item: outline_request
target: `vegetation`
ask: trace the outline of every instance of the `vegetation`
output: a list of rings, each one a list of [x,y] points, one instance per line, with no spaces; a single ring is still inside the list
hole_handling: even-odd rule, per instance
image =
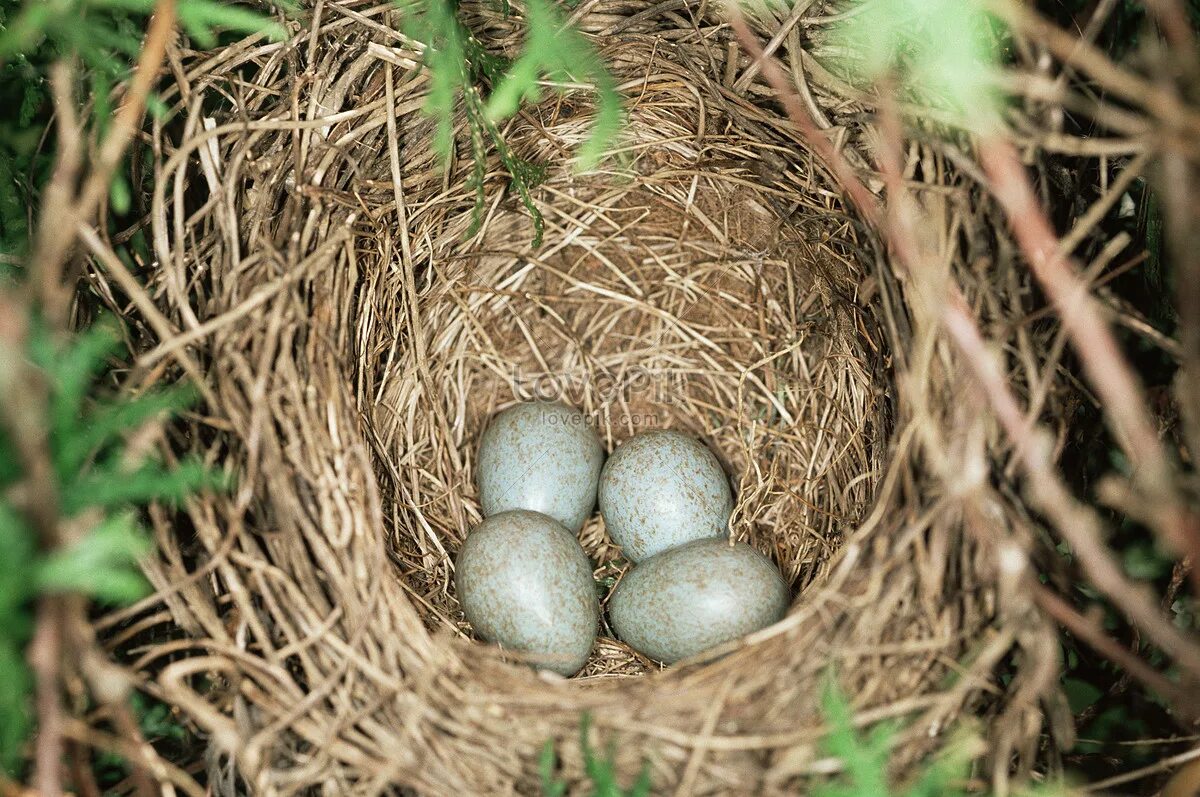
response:
[[[535,230],[533,246],[540,246],[545,223],[529,192],[544,178],[545,167],[520,159],[511,152],[498,125],[517,112],[523,101],[537,101],[541,78],[553,81],[588,80],[596,87],[598,114],[590,136],[577,154],[580,169],[592,169],[607,152],[621,124],[620,100],[611,78],[591,45],[577,32],[565,25],[557,8],[545,0],[530,0],[526,5],[527,40],[523,51],[515,63],[489,52],[459,19],[454,0],[404,2],[409,33],[425,45],[425,64],[430,74],[431,85],[426,110],[438,120],[434,149],[448,162],[455,143],[455,119],[460,106],[464,112],[469,134],[472,168],[466,187],[477,196],[469,235],[474,235],[482,221],[488,146],[493,146],[509,176],[510,184],[532,217]],[[489,84],[493,89],[485,101],[483,91]]]
[[[148,503],[181,501],[198,490],[222,488],[229,479],[195,461],[171,462],[135,442],[139,431],[189,408],[196,393],[183,385],[138,392],[120,381],[121,330],[106,321],[79,330],[45,297],[74,288],[40,266],[34,231],[56,155],[44,135],[54,116],[49,71],[54,64],[72,64],[72,91],[89,99],[77,109],[87,165],[103,173],[97,154],[112,134],[111,126],[136,62],[156,0],[0,0],[0,105],[14,110],[0,121],[0,524],[0,769],[15,781],[30,779],[36,690],[61,698],[62,672],[29,664],[49,608],[61,612],[67,603],[127,604],[147,593],[136,563],[150,546],[140,518]],[[437,121],[435,148],[448,163],[457,146],[466,146],[472,164],[467,186],[475,193],[474,232],[483,218],[488,159],[494,152],[533,221],[537,246],[545,226],[531,196],[545,168],[515,156],[505,140],[504,123],[547,85],[584,81],[594,87],[596,113],[591,135],[575,156],[579,169],[594,168],[611,149],[623,119],[615,83],[589,42],[566,24],[562,7],[547,0],[525,2],[526,46],[512,62],[490,51],[465,25],[454,0],[399,0],[410,35],[423,44],[431,82],[427,110]],[[936,109],[959,127],[988,135],[997,130],[1005,111],[994,77],[1009,44],[1006,28],[974,2],[959,0],[876,0],[845,27],[846,69],[861,86],[894,80],[903,100]],[[898,730],[888,724],[860,734],[853,726],[848,701],[831,682],[821,702],[829,728],[820,751],[839,763],[840,773],[817,787],[818,796],[963,794],[977,742],[968,736],[903,784],[889,778],[888,761]],[[1063,687],[1083,725],[1083,753],[1160,731],[1171,701],[1148,690],[1138,706],[1120,698],[1131,686],[1128,671],[1065,634]],[[197,47],[210,47],[239,34],[285,35],[285,27],[270,14],[294,4],[177,0],[178,25]],[[1165,593],[1178,557],[1167,543],[1149,541],[1154,530],[1115,511],[1105,516],[1122,572]],[[1124,597],[1081,582],[1069,596],[1080,609],[1097,606],[1106,630],[1120,635],[1132,653],[1177,681],[1180,673],[1168,654],[1130,621]],[[1135,222],[1158,282],[1128,289],[1157,291],[1164,322],[1177,323],[1170,305],[1161,299],[1174,277],[1163,249],[1162,214],[1150,185],[1142,181],[1143,216]],[[589,717],[582,718],[580,742],[587,776],[596,795],[649,795],[649,768],[626,791],[618,784],[611,750],[603,756],[591,747]],[[1069,485],[1080,492],[1109,472],[1138,470],[1095,415],[1091,423],[1102,449],[1083,449],[1083,480]],[[1146,29],[1146,3],[1122,2],[1097,41],[1119,57],[1137,48]],[[180,740],[183,734],[166,707],[135,695],[130,701],[145,737]],[[108,206],[117,218],[129,212],[141,188],[125,165],[110,172]],[[1177,594],[1165,605],[1175,626],[1193,632],[1198,624],[1195,600]],[[552,742],[540,758],[543,789],[548,796],[566,793]],[[1141,377],[1163,385],[1174,377],[1174,365],[1139,363]],[[1064,23],[1092,4],[1076,0],[1045,4]],[[1080,546],[1064,542],[1059,552],[1071,564]],[[96,756],[97,767],[121,768],[116,762]],[[150,113],[164,112],[152,95],[146,102]],[[465,123],[466,140],[455,137],[459,118]],[[1193,22],[1200,21],[1200,9],[1189,4]]]
[[[102,169],[100,152],[110,136],[115,87],[129,78],[155,0],[60,0],[24,3],[0,2],[0,101],[18,112],[0,123],[0,242],[6,268],[0,276],[0,404],[0,544],[6,553],[0,562],[0,776],[23,780],[29,769],[35,686],[39,713],[59,710],[61,667],[81,666],[77,649],[74,664],[59,661],[63,648],[82,643],[72,628],[89,599],[107,605],[128,604],[149,592],[136,562],[151,548],[138,511],[150,502],[175,503],[201,489],[221,489],[227,478],[194,460],[168,463],[136,439],[143,428],[185,410],[195,399],[194,389],[182,385],[135,392],[117,380],[121,334],[114,322],[104,321],[73,331],[53,297],[65,290],[47,264],[59,258],[34,244],[34,228],[42,195],[52,177],[53,154],[41,140],[53,112],[48,71],[54,63],[78,64],[73,91],[84,90],[90,101],[78,111],[80,129],[68,132],[87,142],[93,169]],[[281,27],[250,8],[208,0],[180,0],[178,20],[197,42],[212,44],[224,33],[264,32],[279,36]],[[110,179],[111,208],[118,215],[129,210],[130,186],[124,170],[114,170]],[[147,710],[145,699],[134,697],[140,723],[158,737],[161,710]],[[41,772],[36,780],[50,792],[57,789],[57,774]],[[58,739],[43,730],[39,743],[58,745]]]
[[[594,797],[648,797],[651,793],[651,779],[648,763],[643,769],[635,783],[626,791],[619,784],[614,761],[615,739],[610,740],[607,756],[600,757],[592,746],[590,738],[591,716],[585,713],[580,720],[580,746],[584,762],[584,769]],[[539,763],[542,783],[542,792],[545,797],[562,797],[568,793],[569,784],[555,775],[557,760],[553,740],[548,740],[543,747]]]

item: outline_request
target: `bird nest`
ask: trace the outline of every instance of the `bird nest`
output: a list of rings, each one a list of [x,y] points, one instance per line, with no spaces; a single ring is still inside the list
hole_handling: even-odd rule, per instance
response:
[[[432,152],[433,123],[420,112],[429,82],[391,4],[319,1],[284,43],[251,40],[211,53],[173,53],[173,82],[161,95],[182,113],[153,131],[158,185],[147,211],[156,264],[130,304],[117,299],[129,287],[94,283],[138,333],[140,365],[197,377],[207,405],[170,439],[237,473],[235,490],[190,501],[181,513],[152,512],[159,554],[147,566],[155,596],[102,622],[152,692],[184,711],[208,741],[208,781],[215,792],[374,794],[398,785],[429,794],[536,792],[539,754],[552,741],[565,780],[581,778],[580,717],[612,746],[622,778],[648,767],[655,790],[721,794],[792,788],[822,769],[819,692],[833,670],[863,720],[906,717],[899,761],[917,759],[963,709],[976,711],[1015,632],[988,632],[1017,601],[987,551],[963,529],[972,523],[1002,526],[1015,509],[998,497],[988,518],[965,518],[953,496],[990,440],[965,387],[882,255],[874,232],[854,220],[827,171],[776,109],[722,20],[616,2],[585,3],[575,17],[598,44],[624,95],[627,124],[617,152],[595,170],[578,174],[569,160],[594,118],[589,92],[569,89],[526,108],[503,129],[515,155],[547,168],[532,197],[545,222],[544,243],[534,248],[531,216],[506,187],[499,161],[489,162],[481,222],[475,229],[468,135],[449,169]],[[663,669],[613,638],[606,625],[587,667],[570,680],[535,671],[472,636],[453,591],[453,557],[481,515],[473,475],[481,431],[499,409],[528,398],[557,398],[583,409],[608,450],[644,428],[686,429],[716,451],[736,488],[731,533],[777,562],[794,594],[785,620],[700,659]],[[976,233],[973,201],[934,152],[915,153],[946,239]],[[628,566],[594,517],[579,534],[603,593]],[[862,139],[855,108],[829,87],[804,88],[817,113],[841,114],[846,152]],[[516,50],[518,21],[478,7],[470,24],[491,47]],[[1022,285],[998,285],[962,268],[983,310],[1002,316]],[[1037,734],[1022,704],[1001,714],[1010,752]],[[755,20],[764,41],[781,28],[779,19]]]

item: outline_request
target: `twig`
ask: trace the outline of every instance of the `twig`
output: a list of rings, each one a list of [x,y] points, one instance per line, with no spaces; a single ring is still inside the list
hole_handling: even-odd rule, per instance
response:
[[[1026,473],[1026,489],[1032,505],[1045,515],[1071,547],[1087,577],[1117,605],[1134,625],[1190,673],[1194,679],[1200,679],[1200,647],[1162,614],[1148,589],[1129,580],[1104,544],[1103,524],[1094,509],[1078,501],[1066,488],[1051,463],[1052,441],[1044,430],[1029,426],[1007,384],[1005,376],[993,360],[964,304],[949,312],[947,328],[982,383],[997,416],[1014,446]]]
[[[62,652],[62,612],[59,598],[47,595],[38,602],[35,634],[28,651],[28,658],[36,680],[36,706],[38,718],[38,729],[36,743],[34,785],[41,797],[60,797],[62,793],[62,758],[63,754],[62,713],[59,678]]]
[[[59,522],[57,483],[48,448],[48,427],[43,410],[47,402],[47,387],[41,373],[28,364],[24,356],[27,346],[26,317],[19,303],[0,292],[0,391],[0,421],[6,428],[20,460],[25,477],[14,495],[21,511],[32,523],[42,549],[52,550],[62,543]],[[39,723],[35,759],[35,783],[39,792],[46,797],[56,797],[62,793],[62,747],[59,672],[61,660],[63,609],[58,596],[41,597],[38,603],[34,636],[28,650],[28,658],[36,680],[36,701]]]
[[[1174,51],[1181,67],[1187,69],[1194,74],[1196,70],[1195,58],[1196,38],[1192,29],[1192,24],[1182,3],[1177,0],[1145,0],[1145,4],[1155,18]]]
[[[76,241],[74,231],[78,224],[90,224],[100,203],[110,188],[112,177],[140,124],[146,101],[166,55],[167,46],[175,25],[175,0],[159,0],[133,76],[120,109],[76,198],[76,186],[82,162],[82,136],[70,88],[70,68],[62,63],[52,69],[52,84],[57,120],[59,157],[53,177],[45,192],[34,252],[31,258],[34,281],[40,285],[43,308],[50,322],[59,328],[64,327],[72,286],[64,280],[64,265]]]
[[[50,83],[57,122],[57,161],[49,182],[43,192],[42,208],[36,233],[35,254],[31,261],[30,286],[35,292],[49,321],[57,326],[65,325],[68,294],[63,285],[61,268],[73,236],[63,234],[62,222],[73,217],[73,198],[83,159],[82,129],[75,110],[75,100],[72,90],[73,70],[70,64],[60,61],[50,68]]]
[[[64,265],[75,243],[77,224],[91,223],[124,152],[140,124],[145,103],[165,55],[175,20],[175,0],[159,0],[133,77],[120,110],[77,199],[76,187],[83,160],[83,134],[74,106],[69,65],[61,63],[52,67],[51,82],[57,117],[59,155],[50,184],[46,188],[31,264],[30,284],[35,294],[26,297],[25,306],[40,305],[45,318],[56,332],[66,331],[72,286],[64,277]],[[24,360],[26,330],[12,320],[30,318],[19,304],[0,294],[0,314],[11,322],[0,326],[0,350],[5,366],[0,375],[0,415],[20,456],[24,477],[18,496],[25,514],[32,521],[44,550],[53,550],[63,543],[60,525],[58,486],[51,459],[45,410],[49,398],[42,374]],[[70,616],[82,614],[82,605],[57,595],[46,595],[38,601],[35,633],[27,654],[36,679],[37,732],[34,783],[41,797],[59,797],[63,792],[63,712],[60,698],[64,636]]]
[[[112,177],[130,143],[140,126],[146,102],[166,58],[168,44],[174,33],[176,17],[176,0],[158,0],[133,75],[125,94],[123,102],[103,143],[91,173],[85,182],[75,207],[75,218],[85,223],[90,220],[100,202],[109,190]]]
[[[777,62],[765,54],[761,45],[748,27],[737,3],[732,3],[729,7],[731,25],[743,45],[759,65],[761,72],[775,90],[779,99],[783,103],[788,117],[799,129],[804,138],[820,157],[833,171],[836,180],[868,222],[877,223],[880,216],[879,202],[858,176],[845,158],[819,130],[815,121],[809,117]]]
[[[92,771],[89,750],[85,745],[77,741],[73,741],[69,746],[70,778],[78,797],[102,797],[101,793]]]
[[[1200,792],[1200,760],[1192,760],[1179,769],[1171,778],[1162,790],[1161,797],[1193,797]]]
[[[1043,585],[1037,584],[1035,588],[1035,600],[1042,609],[1066,629],[1163,698],[1171,701],[1175,711],[1187,721],[1192,721],[1200,707],[1188,705],[1191,701],[1190,693],[1171,681],[1129,650],[1104,633],[1103,629],[1080,614],[1065,601]]]
[[[1170,769],[1175,766],[1200,759],[1200,746],[1171,757],[1160,760],[1154,764],[1089,784],[1085,790],[1089,792],[1104,791],[1112,787],[1135,781]],[[1187,793],[1171,795],[1173,797],[1188,797]]]
[[[1045,515],[1074,550],[1086,574],[1143,632],[1196,679],[1200,679],[1200,646],[1164,617],[1145,587],[1130,582],[1104,545],[1103,523],[1093,509],[1079,502],[1067,489],[1052,464],[1052,446],[1045,432],[1031,427],[956,286],[948,286],[941,321],[986,392],[996,414],[1016,450],[1027,476],[1026,486],[1031,502]],[[917,256],[915,237],[904,230],[904,213],[892,214],[886,226],[880,225],[879,205],[842,157],[814,128],[779,68],[772,62],[763,64],[762,73],[780,97],[789,116],[820,156],[834,159],[830,163],[837,179],[868,220],[883,228],[902,261]],[[749,52],[760,55],[761,49],[735,4],[730,9],[731,25]],[[1147,448],[1152,463],[1162,467],[1163,461],[1153,459],[1159,445],[1153,433],[1135,427],[1139,444]],[[1050,246],[1043,238],[1037,242],[1048,258],[1059,258],[1057,238],[1050,231]],[[893,172],[889,198],[898,198],[897,164],[884,162],[884,169]],[[1033,208],[1019,207],[1024,212],[1041,213],[1033,197]],[[1089,330],[1095,330],[1096,317],[1084,322]],[[1117,380],[1117,387],[1129,392],[1131,388]],[[1167,463],[1166,471],[1173,481],[1175,473]],[[1067,294],[1072,301],[1078,301],[1078,294]],[[1103,335],[1110,334],[1099,321]],[[912,261],[904,265],[912,271]]]
[[[1200,127],[1200,113],[1184,104],[1172,93],[1118,66],[1099,48],[1061,29],[1024,4],[1008,0],[984,0],[985,7],[997,15],[1005,24],[1037,41],[1065,64],[1073,66],[1086,73],[1112,94],[1153,114],[1169,129],[1190,128],[1192,136]]]
[[[980,160],[992,183],[990,190],[1005,211],[1014,234],[1036,278],[1057,309],[1089,380],[1102,398],[1103,409],[1133,464],[1133,480],[1159,508],[1153,527],[1176,554],[1200,562],[1200,525],[1175,488],[1176,468],[1166,452],[1145,409],[1147,402],[1139,381],[1122,354],[1099,305],[1077,275],[1077,268],[1062,254],[1060,243],[1039,203],[1028,176],[1013,146],[1005,140],[992,136],[979,142]],[[1200,593],[1200,573],[1194,573],[1194,585]]]

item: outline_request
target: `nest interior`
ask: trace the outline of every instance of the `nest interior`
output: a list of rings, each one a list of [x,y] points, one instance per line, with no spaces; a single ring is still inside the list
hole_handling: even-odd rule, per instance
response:
[[[473,231],[468,148],[447,171],[431,151],[432,122],[421,114],[428,80],[391,4],[317,2],[288,42],[247,41],[212,54],[173,53],[176,82],[163,96],[183,111],[182,120],[153,130],[159,176],[148,214],[157,265],[146,292],[127,305],[99,273],[92,286],[133,324],[140,366],[197,377],[209,409],[174,441],[238,472],[238,490],[191,501],[182,517],[154,514],[160,556],[147,566],[157,594],[104,620],[149,689],[187,712],[209,739],[209,780],[222,795],[247,784],[263,793],[375,794],[400,785],[430,794],[536,792],[539,754],[553,740],[567,780],[583,777],[577,729],[585,711],[614,748],[618,770],[630,779],[647,764],[657,790],[718,794],[789,789],[819,768],[819,688],[832,663],[859,708],[920,719],[903,745],[915,759],[950,718],[974,704],[1012,637],[995,640],[960,665],[966,644],[996,613],[989,569],[959,534],[962,517],[922,490],[911,427],[894,422],[914,404],[897,401],[891,357],[913,344],[897,283],[885,271],[870,233],[851,220],[828,176],[758,89],[737,79],[751,63],[735,51],[720,21],[622,3],[584,3],[575,21],[595,37],[626,98],[627,128],[618,153],[595,172],[575,174],[569,154],[588,133],[592,111],[586,91],[558,93],[525,110],[504,129],[517,154],[549,169],[533,196],[547,226],[537,249],[529,213],[505,190],[500,164],[491,161],[481,227]],[[722,459],[738,492],[732,531],[778,562],[797,595],[787,619],[714,659],[663,671],[611,638],[603,638],[581,676],[567,680],[536,673],[471,638],[452,593],[452,557],[480,516],[471,473],[479,435],[496,410],[529,396],[556,397],[585,409],[608,449],[645,427],[684,429],[704,439]],[[480,39],[513,52],[521,40],[515,19],[468,6]],[[604,584],[625,566],[594,517],[580,534]],[[934,390],[955,396],[953,369],[941,371],[928,341],[912,348]],[[767,39],[781,20],[755,20]]]
[[[515,151],[534,162],[554,163],[536,195],[546,222],[546,245],[532,250],[530,216],[513,199],[493,205],[477,235],[463,236],[471,215],[470,196],[424,196],[417,186],[439,187],[434,174],[404,175],[412,262],[421,264],[408,294],[401,247],[392,241],[359,258],[364,272],[382,274],[363,314],[372,324],[370,337],[358,340],[358,402],[368,418],[393,552],[414,598],[439,624],[456,632],[463,628],[451,588],[452,557],[480,515],[472,478],[479,435],[494,412],[520,399],[562,400],[583,409],[608,449],[646,428],[681,428],[707,441],[739,483],[734,532],[774,558],[798,589],[817,575],[845,531],[861,520],[878,474],[881,396],[862,334],[871,320],[854,300],[860,280],[849,223],[817,191],[806,191],[800,167],[778,154],[778,184],[766,185],[745,165],[769,148],[730,120],[719,130],[705,130],[704,105],[681,102],[688,75],[665,73],[634,86],[637,99],[629,105],[624,164],[577,176],[562,156],[587,122],[556,99],[532,109],[537,136],[517,122],[509,132],[530,145]],[[625,568],[595,516],[580,535],[602,581],[610,584]],[[606,643],[584,674],[612,674],[638,668],[634,654]],[[390,191],[362,197],[376,224],[394,214]],[[386,144],[377,169],[384,180],[389,170]],[[400,161],[413,161],[400,146]]]

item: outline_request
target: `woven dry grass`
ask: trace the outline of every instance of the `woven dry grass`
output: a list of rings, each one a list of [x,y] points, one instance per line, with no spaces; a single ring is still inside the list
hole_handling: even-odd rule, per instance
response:
[[[587,710],[629,778],[648,760],[657,793],[757,793],[791,790],[822,767],[818,689],[831,664],[866,722],[887,716],[907,719],[899,763],[919,758],[964,709],[993,717],[996,769],[1006,773],[1014,752],[1031,759],[1055,640],[996,552],[1020,557],[1027,523],[1019,501],[987,485],[985,463],[998,445],[976,392],[942,344],[919,291],[902,286],[872,232],[849,216],[831,180],[769,100],[720,17],[678,4],[582,3],[575,18],[597,40],[627,99],[629,127],[618,156],[587,176],[572,173],[567,155],[588,132],[588,95],[572,91],[525,110],[507,129],[517,153],[551,167],[535,196],[547,222],[545,245],[531,249],[532,226],[494,165],[484,226],[472,237],[465,162],[443,171],[430,150],[431,123],[419,114],[426,83],[390,3],[319,1],[289,42],[248,41],[214,53],[172,52],[174,82],[162,95],[182,113],[152,136],[159,173],[147,220],[157,264],[145,291],[93,275],[93,287],[141,331],[138,366],[149,380],[180,369],[199,376],[208,407],[172,440],[239,474],[235,492],[192,501],[182,514],[154,513],[160,556],[148,566],[157,595],[100,623],[151,690],[185,711],[209,738],[208,776],[214,792],[374,794],[402,785],[427,794],[535,792],[541,746],[554,739],[567,777],[579,778],[579,716]],[[452,591],[451,559],[480,514],[471,477],[476,444],[489,415],[529,393],[548,391],[586,409],[609,447],[647,424],[691,430],[719,452],[739,491],[732,531],[778,561],[797,593],[788,618],[716,657],[660,671],[618,642],[603,638],[583,674],[568,680],[538,674],[470,638]],[[983,267],[995,225],[936,147],[913,147],[907,168],[933,222],[927,231],[995,337],[1009,341],[1034,382],[1047,348],[1022,324],[1027,281],[1004,265]],[[852,92],[827,78],[803,92],[859,164],[871,156]],[[603,582],[624,567],[594,518],[580,535]],[[486,41],[517,46],[515,22],[478,8],[472,24]],[[815,73],[789,24],[779,43],[799,75]],[[994,668],[1016,649],[1021,668],[1005,698],[994,684]],[[784,22],[769,16],[755,21],[765,42]],[[800,3],[811,32],[819,33],[821,8]]]

